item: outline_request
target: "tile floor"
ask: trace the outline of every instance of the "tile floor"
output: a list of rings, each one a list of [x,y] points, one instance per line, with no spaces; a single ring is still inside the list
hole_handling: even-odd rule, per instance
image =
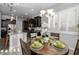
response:
[[[0,55],[22,55],[21,50],[20,52],[17,48],[11,51],[7,50],[0,50]]]

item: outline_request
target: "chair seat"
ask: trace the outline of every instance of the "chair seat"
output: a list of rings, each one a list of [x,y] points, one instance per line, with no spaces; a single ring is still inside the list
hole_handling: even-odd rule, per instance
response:
[[[79,40],[78,38],[77,43],[74,51],[74,55],[79,55]]]
[[[30,43],[30,42],[25,43],[21,38],[20,40],[22,52],[23,55],[31,55],[31,54],[30,45],[29,47]]]

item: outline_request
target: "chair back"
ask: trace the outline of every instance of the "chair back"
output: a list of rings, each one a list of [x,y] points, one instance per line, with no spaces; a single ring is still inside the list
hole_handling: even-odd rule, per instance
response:
[[[31,55],[30,45],[29,41],[28,43],[25,43],[21,38],[20,40],[22,52],[23,55]]]
[[[79,40],[78,38],[77,42],[74,53],[74,55],[79,55]]]
[[[59,33],[52,33],[49,35],[56,37],[58,37],[58,41],[59,39]]]

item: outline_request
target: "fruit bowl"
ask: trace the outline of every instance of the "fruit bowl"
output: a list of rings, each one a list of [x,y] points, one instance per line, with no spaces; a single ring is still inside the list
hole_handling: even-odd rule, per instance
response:
[[[33,41],[35,42],[31,44],[30,48],[33,50],[39,50],[43,48],[43,44],[38,41]]]
[[[58,41],[52,44],[52,46],[56,49],[61,50],[65,48],[65,45],[61,42]]]
[[[40,50],[44,47],[42,46],[39,48],[34,48],[31,46],[29,47],[33,50]]]

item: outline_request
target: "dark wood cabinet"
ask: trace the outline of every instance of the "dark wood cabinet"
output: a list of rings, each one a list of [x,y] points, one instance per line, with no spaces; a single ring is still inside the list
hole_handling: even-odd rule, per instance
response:
[[[23,32],[27,32],[28,30],[28,25],[29,27],[28,21],[25,21],[24,19],[23,23],[22,28],[23,26]]]
[[[29,27],[31,27],[31,29],[35,28],[36,27],[41,27],[41,17],[39,16],[37,16],[28,20],[24,20],[23,23],[23,32],[25,32],[29,31]]]
[[[1,38],[4,38],[7,34],[8,25],[10,21],[10,19],[4,19],[6,20],[1,19]]]
[[[41,27],[41,17],[39,16],[35,17],[34,18],[34,27]]]
[[[1,27],[7,27],[10,21],[10,19],[6,19],[6,20],[1,19]]]

